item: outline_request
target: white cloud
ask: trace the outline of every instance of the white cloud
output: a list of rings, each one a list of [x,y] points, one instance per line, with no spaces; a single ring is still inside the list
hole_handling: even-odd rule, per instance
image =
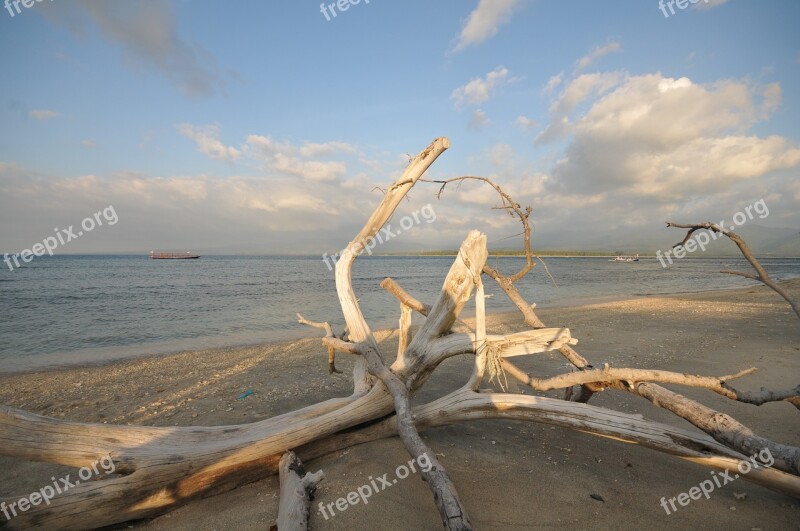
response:
[[[548,81],[543,90],[545,94],[553,93],[551,92],[561,85],[563,78],[563,72],[551,77]]]
[[[354,218],[362,221],[364,205],[373,205],[379,200],[368,192],[375,184],[368,181],[346,190],[337,183],[314,182],[292,177],[236,175],[232,176],[192,175],[151,176],[133,172],[120,172],[106,176],[91,175],[65,176],[42,175],[12,164],[0,163],[0,224],[14,229],[0,232],[0,250],[11,251],[27,248],[57,227],[74,224],[104,205],[113,205],[119,217],[118,223],[69,244],[62,252],[111,251],[145,251],[155,248],[224,248],[237,243],[252,251],[266,253],[338,249],[348,242],[329,245],[329,239],[352,237],[356,230],[340,231]]]
[[[96,147],[96,145],[97,145],[95,141],[91,139],[85,139],[81,141],[81,144],[85,147],[92,149]]]
[[[29,111],[28,116],[33,119],[42,121],[52,119],[59,116],[61,114],[58,112],[53,110],[43,109],[34,109]]]
[[[320,155],[333,155],[337,153],[353,154],[357,152],[353,146],[344,142],[308,143],[298,146],[287,143],[276,142],[269,137],[258,135],[249,135],[244,149],[251,157],[263,163],[267,169],[317,182],[333,181],[345,175],[347,168],[342,161],[333,161],[305,160]]]
[[[314,182],[335,181],[347,173],[347,165],[339,160],[318,160],[322,157],[328,158],[345,155],[350,155],[369,163],[354,145],[341,141],[317,142],[305,142],[297,145],[287,142],[274,141],[270,136],[256,135],[249,135],[240,148],[225,145],[220,139],[220,128],[216,125],[197,126],[189,124],[178,124],[177,128],[180,134],[195,141],[198,151],[213,159],[235,163],[244,157],[255,162],[266,171],[302,178]]]
[[[536,121],[532,119],[522,115],[517,117],[516,122],[517,126],[518,126],[524,131],[528,131],[538,125]]]
[[[576,72],[584,69],[591,65],[595,60],[611,53],[623,51],[621,45],[617,42],[611,42],[605,46],[593,48],[589,53],[578,60],[576,64]]]
[[[515,8],[520,4],[520,0],[480,0],[476,9],[472,11],[463,27],[454,50],[460,51],[471,45],[480,43],[497,34],[499,26],[509,21]]]
[[[219,139],[220,131],[217,125],[196,126],[189,124],[180,124],[177,127],[180,134],[195,141],[199,151],[213,159],[222,160],[229,162],[236,162],[241,156],[241,151],[236,148],[224,145]]]
[[[342,153],[355,154],[357,151],[355,147],[345,142],[331,141],[332,142],[319,143],[307,142],[299,150],[301,155],[308,158],[326,155],[332,155],[336,153]]]
[[[547,142],[558,138],[568,133],[571,127],[570,116],[580,105],[593,95],[601,95],[610,90],[620,82],[622,74],[618,72],[584,74],[579,76],[567,84],[555,102],[551,105],[550,109],[552,116],[550,124],[537,136],[537,142]]]
[[[466,103],[474,105],[478,105],[488,101],[497,88],[513,80],[508,79],[508,69],[504,67],[500,66],[490,72],[483,78],[475,78],[463,86],[457,88],[451,93],[451,97],[455,102],[456,107],[459,107]]]
[[[763,93],[763,101],[761,107],[762,118],[765,119],[771,114],[780,106],[782,99],[782,90],[779,83],[771,83],[764,88]]]
[[[480,109],[475,109],[471,114],[469,125],[469,129],[480,129],[491,123],[484,111]]]
[[[687,78],[668,78],[658,74],[619,78],[613,89],[593,102],[588,110],[576,118],[565,131],[574,135],[565,158],[556,165],[553,175],[556,188],[583,194],[618,192],[661,201],[681,201],[695,194],[712,193],[734,186],[740,182],[797,166],[800,162],[800,147],[777,135],[764,138],[746,134],[750,127],[776,109],[780,100],[780,87],[774,84],[761,88],[729,80],[703,85],[694,83]],[[554,113],[554,119],[560,120],[563,114]]]

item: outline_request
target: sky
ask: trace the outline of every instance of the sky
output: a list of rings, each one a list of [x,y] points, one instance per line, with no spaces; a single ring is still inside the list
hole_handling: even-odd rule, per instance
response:
[[[0,101],[0,252],[18,252],[93,217],[95,227],[59,245],[57,253],[145,253],[153,249],[225,254],[313,254],[339,251],[353,237],[410,159],[437,137],[448,136],[451,146],[428,171],[428,180],[474,175],[490,177],[522,204],[531,206],[535,249],[654,249],[681,238],[663,222],[719,222],[762,200],[770,212],[746,223],[774,229],[800,230],[800,35],[796,30],[800,6],[795,0],[620,1],[572,0],[362,0],[356,4],[306,1],[27,0],[0,10],[0,70],[4,81]],[[518,248],[519,223],[495,207],[500,201],[491,189],[478,183],[449,186],[438,199],[439,185],[418,183],[393,217],[394,230],[406,216],[406,229],[376,251],[455,249],[471,228],[487,232],[490,248]]]

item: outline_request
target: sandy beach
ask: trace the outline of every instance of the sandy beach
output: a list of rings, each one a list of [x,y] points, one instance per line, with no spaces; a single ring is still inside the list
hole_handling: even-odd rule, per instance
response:
[[[423,435],[450,473],[478,529],[500,530],[541,528],[616,529],[630,528],[771,530],[796,528],[800,517],[800,502],[740,479],[667,516],[659,499],[674,497],[710,477],[707,469],[645,448],[574,431],[539,424],[491,420],[427,430]],[[106,364],[0,376],[0,403],[48,416],[78,421],[161,426],[221,425],[254,422],[333,397],[350,395],[352,359],[340,355],[337,364],[344,374],[328,375],[326,351],[311,329],[306,339],[257,347],[220,349],[134,359]],[[575,349],[596,365],[606,362],[616,367],[655,368],[705,375],[731,374],[755,365],[760,371],[737,382],[739,389],[781,389],[796,386],[800,375],[800,324],[786,303],[763,285],[745,289],[632,299],[579,306],[541,309],[540,316],[550,326],[566,326],[580,342]],[[317,493],[311,522],[314,529],[441,529],[430,492],[417,472],[373,496],[367,505],[357,504],[326,518],[316,510],[316,503],[331,503],[367,482],[368,476],[394,475],[395,469],[409,459],[399,440],[394,438],[350,448],[306,463],[308,470],[322,469],[326,476]],[[158,529],[266,529],[276,520],[278,477],[270,477],[231,492],[193,502],[157,519],[128,525]],[[800,445],[798,411],[785,401],[757,407],[734,402],[706,390],[671,387],[685,395],[727,413],[765,437],[787,444]],[[0,458],[0,497],[21,496],[46,484],[51,476],[70,472],[67,468]],[[636,396],[610,391],[595,396],[590,403],[642,415],[648,419],[688,428],[688,423]],[[471,368],[471,360],[464,357],[446,361],[414,400],[421,404],[464,383]],[[568,370],[558,353],[525,358],[519,365],[543,377]],[[509,333],[527,328],[517,314],[495,314],[490,317],[490,333]],[[385,353],[393,352],[397,335],[389,331],[377,334]],[[800,294],[800,280],[787,282],[793,294]],[[511,392],[530,393],[512,385]]]

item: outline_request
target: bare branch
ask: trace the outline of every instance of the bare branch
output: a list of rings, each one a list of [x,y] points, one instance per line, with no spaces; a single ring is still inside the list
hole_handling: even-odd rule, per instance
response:
[[[754,455],[767,447],[775,460],[774,467],[800,476],[800,448],[777,443],[760,436],[730,416],[714,410],[655,384],[641,382],[636,384],[632,392],[649,400],[655,405],[669,410],[700,428],[718,441],[746,455]]]
[[[757,368],[747,369],[732,375],[716,377],[692,375],[660,370],[621,368],[610,368],[607,364],[604,368],[564,374],[545,379],[533,377],[523,372],[507,359],[503,359],[502,363],[507,372],[523,383],[538,391],[545,391],[591,383],[600,384],[598,390],[609,387],[634,389],[637,382],[656,382],[705,388],[733,400],[756,405],[777,401],[789,401],[800,396],[800,385],[792,389],[780,391],[763,390],[759,393],[741,392],[728,385],[727,382],[753,373]]]
[[[312,327],[325,330],[326,334],[325,338],[334,338],[336,337],[332,330],[331,325],[327,322],[323,322],[319,323],[306,320],[300,313],[296,313],[299,323]],[[335,349],[329,346],[328,348],[328,352],[329,374],[338,373],[342,373],[335,367]]]
[[[463,388],[430,403],[414,408],[415,421],[419,429],[438,427],[466,421],[491,419],[512,419],[554,425],[629,442],[672,455],[710,468],[738,473],[736,467],[746,456],[718,442],[708,435],[646,420],[639,415],[629,414],[598,407],[539,396],[499,393],[477,393]],[[317,457],[342,448],[396,435],[396,423],[393,416],[357,431],[339,434],[297,450],[307,458]],[[800,499],[800,478],[773,468],[759,467],[742,476],[746,480],[759,484]]]
[[[380,286],[385,289],[399,300],[402,304],[411,308],[421,314],[427,317],[430,307],[417,300],[409,294],[395,281],[391,278],[387,277],[381,282]]]
[[[703,229],[707,229],[713,233],[719,233],[724,235],[736,244],[744,258],[749,262],[756,272],[756,277],[746,273],[724,270],[720,273],[736,275],[761,282],[777,293],[787,301],[796,315],[800,318],[800,304],[783,288],[772,279],[751,251],[743,238],[734,232],[709,222],[694,224],[681,224],[670,222],[666,222],[667,227],[690,229],[682,241],[674,246],[675,247],[684,245],[695,231]]]

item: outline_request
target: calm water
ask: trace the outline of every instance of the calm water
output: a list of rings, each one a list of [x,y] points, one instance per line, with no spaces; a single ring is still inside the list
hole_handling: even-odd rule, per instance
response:
[[[295,322],[295,311],[312,320],[330,320],[339,331],[343,325],[332,273],[318,257],[203,257],[198,260],[150,260],[146,257],[116,256],[66,256],[37,258],[23,269],[0,272],[0,373],[74,362],[100,361],[136,355],[213,347],[245,345],[317,334]],[[605,258],[545,258],[556,287],[539,263],[518,287],[527,300],[545,306],[606,297],[732,288],[752,285],[752,281],[717,273],[726,268],[748,270],[744,259],[685,259],[664,270],[654,258],[630,264],[609,263]],[[432,302],[452,261],[452,257],[372,257],[356,261],[353,274],[354,287],[372,329],[394,327],[399,313],[396,301],[378,286],[384,276],[391,276],[420,300]],[[800,278],[800,260],[763,260],[764,265],[776,279]],[[514,309],[492,281],[485,286],[495,296],[487,301],[489,311]],[[522,258],[489,259],[506,272],[516,271],[522,263]]]

